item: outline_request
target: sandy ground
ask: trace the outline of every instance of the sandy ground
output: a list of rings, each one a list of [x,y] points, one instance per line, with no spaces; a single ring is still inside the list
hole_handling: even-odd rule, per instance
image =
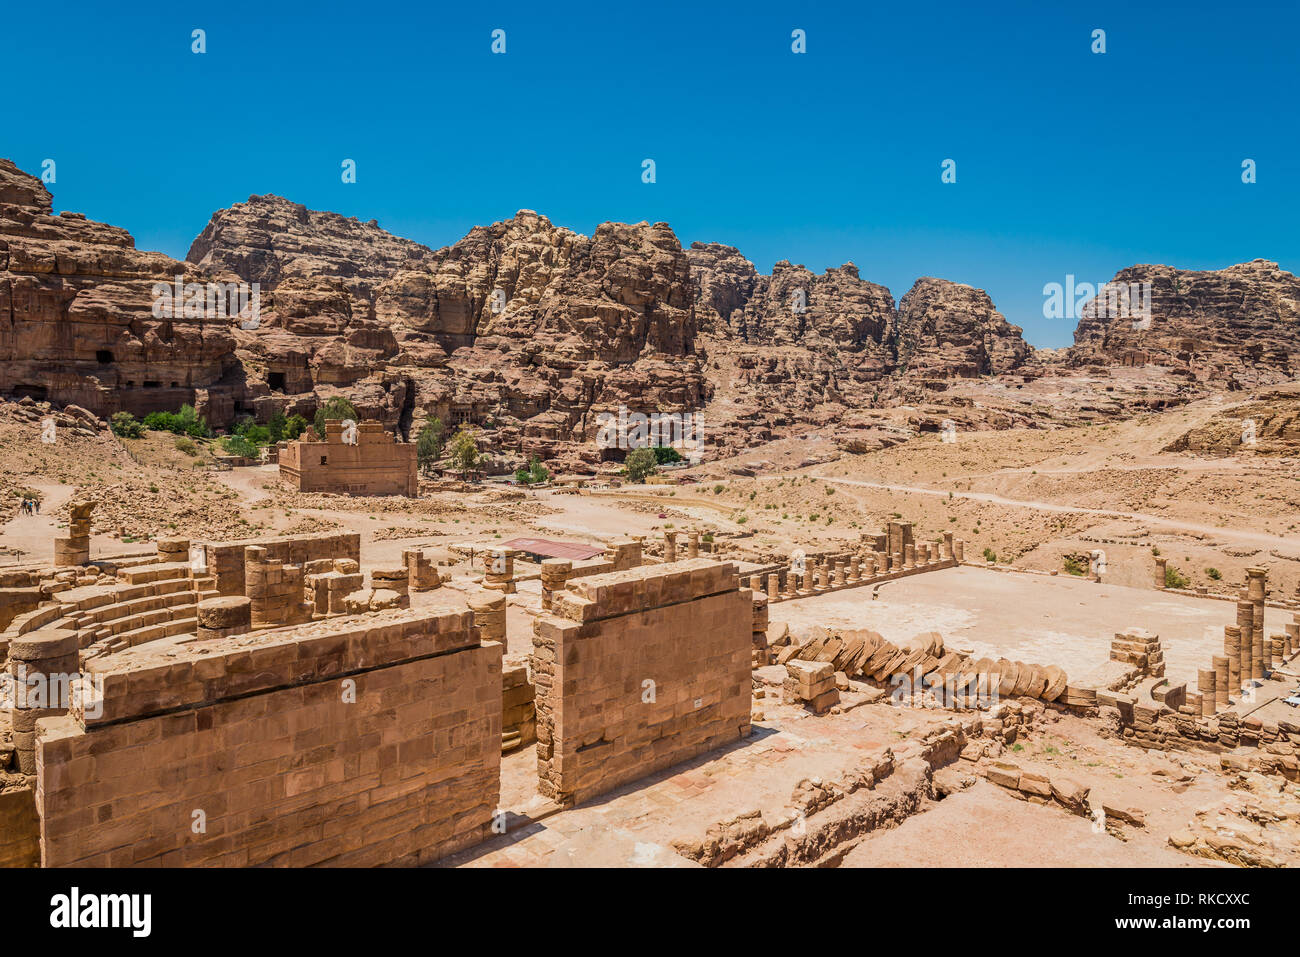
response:
[[[970,867],[1179,867],[1206,866],[1213,863],[1184,855],[1152,838],[1124,841],[1095,828],[1089,819],[1073,816],[1056,807],[1042,806],[1015,799],[1001,788],[980,779],[969,790],[955,793],[906,820],[896,828],[871,834],[846,855],[841,867]]]
[[[1206,668],[1211,655],[1222,654],[1223,626],[1235,623],[1235,606],[1228,602],[1179,596],[1150,590],[1095,583],[1071,576],[1039,576],[964,566],[924,573],[884,584],[877,589],[865,587],[770,605],[770,621],[788,623],[793,633],[802,634],[815,625],[873,629],[896,644],[923,631],[938,630],[949,647],[980,657],[1003,657],[1038,664],[1056,664],[1072,675],[1084,675],[1107,661],[1113,635],[1135,625],[1160,636],[1170,678],[1195,683],[1197,669]],[[1268,633],[1281,632],[1291,613],[1267,608],[1265,620]]]

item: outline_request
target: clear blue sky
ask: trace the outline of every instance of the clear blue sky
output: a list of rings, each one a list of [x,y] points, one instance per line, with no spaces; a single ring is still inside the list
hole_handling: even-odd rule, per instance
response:
[[[682,242],[717,241],[737,246],[764,272],[782,258],[820,270],[850,260],[900,298],[919,275],[934,275],[982,287],[1037,346],[1068,345],[1075,322],[1043,319],[1043,286],[1068,274],[1095,283],[1136,262],[1214,269],[1261,256],[1300,272],[1300,125],[1297,121],[1297,3],[688,3],[264,3],[3,3],[0,72],[6,91],[0,153],[35,173],[47,157],[57,162],[56,206],[129,228],[140,246],[182,257],[213,211],[262,192],[369,220],[435,248],[456,241],[470,228],[530,208],[585,234],[603,220],[670,222]],[[507,54],[490,53],[492,29],[506,29]],[[190,53],[194,28],[207,30],[207,54]],[[1257,160],[1258,183],[1240,182],[1244,158]],[[345,157],[358,162],[358,183],[340,182]],[[957,161],[957,184],[940,183],[941,162]],[[807,54],[789,50],[795,27],[807,31]],[[644,158],[657,161],[657,183],[640,182]],[[1095,28],[1106,30],[1107,53],[1090,52]]]

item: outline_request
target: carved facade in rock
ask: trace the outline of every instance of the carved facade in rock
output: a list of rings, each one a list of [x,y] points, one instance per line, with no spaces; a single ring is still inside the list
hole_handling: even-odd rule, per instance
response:
[[[161,317],[155,314],[156,287],[181,283],[237,281],[237,277],[210,274],[158,253],[138,251],[126,230],[88,220],[82,213],[52,213],[52,197],[40,180],[19,170],[11,161],[0,159],[0,346],[0,393],[81,406],[102,417],[123,409],[140,415],[155,410],[174,410],[186,401],[228,416],[239,393],[240,370],[228,319],[220,318],[205,300],[197,316],[182,308]]]

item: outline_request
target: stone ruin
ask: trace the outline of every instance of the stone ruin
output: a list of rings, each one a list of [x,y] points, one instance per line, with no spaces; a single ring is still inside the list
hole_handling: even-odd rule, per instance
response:
[[[536,791],[558,809],[571,808],[695,758],[710,761],[748,738],[763,701],[759,674],[777,668],[781,701],[822,717],[873,702],[974,711],[985,716],[927,747],[945,761],[966,758],[992,783],[1082,814],[1090,808],[1086,791],[996,757],[1046,709],[1102,717],[1129,743],[1149,748],[1254,746],[1256,758],[1224,757],[1225,764],[1297,777],[1298,726],[1256,718],[1232,689],[1255,692],[1300,649],[1300,614],[1283,635],[1261,637],[1266,581],[1252,568],[1222,655],[1199,673],[1196,691],[1167,680],[1160,638],[1135,627],[1115,636],[1109,660],[1089,675],[1069,676],[1059,666],[963,655],[932,631],[895,644],[868,630],[816,629],[801,640],[769,622],[771,604],[958,565],[964,544],[950,535],[931,543],[916,542],[909,522],[894,522],[850,552],[811,556],[801,573],[742,576],[737,564],[705,554],[698,532],[689,532],[680,553],[670,535],[658,562],[638,540],[615,541],[589,562],[549,559],[523,575],[541,584],[529,655],[505,657],[509,600],[518,593],[514,553],[487,551],[478,581],[414,604],[413,597],[444,587],[440,570],[419,550],[403,551],[401,563],[362,570],[359,535],[342,533],[208,544],[174,536],[157,541],[157,554],[47,570],[25,584],[40,600],[16,608],[0,637],[0,660],[9,676],[35,686],[67,686],[50,698],[9,702],[1,718],[0,865],[356,865],[429,863],[499,835],[502,757],[536,744]],[[111,806],[111,827],[96,814]]]
[[[327,419],[325,441],[317,441],[314,436],[279,443],[276,453],[280,476],[293,488],[302,492],[324,492],[353,495],[399,495],[414,497],[418,495],[417,454],[415,443],[397,442],[378,420],[366,420],[346,427],[342,420]]]

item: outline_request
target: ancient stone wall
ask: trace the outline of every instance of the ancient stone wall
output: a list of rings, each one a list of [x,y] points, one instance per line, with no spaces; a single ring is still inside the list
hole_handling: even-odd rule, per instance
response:
[[[38,801],[44,866],[221,865],[419,865],[481,841],[497,807],[500,785],[502,650],[499,644],[481,642],[468,612],[418,612],[406,610],[329,621],[204,642],[154,643],[93,660],[86,667],[99,686],[66,715],[38,722]]]
[[[360,562],[360,534],[340,532],[297,536],[273,537],[218,543],[209,543],[201,546],[206,560],[206,573],[215,577],[217,591],[222,595],[245,595],[245,549],[249,546],[260,546],[266,550],[266,559],[287,564],[304,565],[310,562],[331,559],[350,559],[354,562]]]
[[[699,558],[577,579],[552,596],[551,613],[535,619],[533,667],[537,697],[539,790],[560,803],[579,802],[750,734],[752,597],[749,589],[739,590],[735,565]]]
[[[279,474],[295,489],[306,492],[313,491],[361,495],[402,495],[414,497],[418,494],[417,457],[415,443],[395,443],[392,434],[385,432],[380,421],[367,420],[356,425],[356,444],[345,443],[342,422],[327,420],[325,441],[290,441],[279,454]]]
[[[0,792],[0,867],[36,867],[40,861],[39,832],[39,820],[36,813],[33,788],[29,787],[20,787]]]

